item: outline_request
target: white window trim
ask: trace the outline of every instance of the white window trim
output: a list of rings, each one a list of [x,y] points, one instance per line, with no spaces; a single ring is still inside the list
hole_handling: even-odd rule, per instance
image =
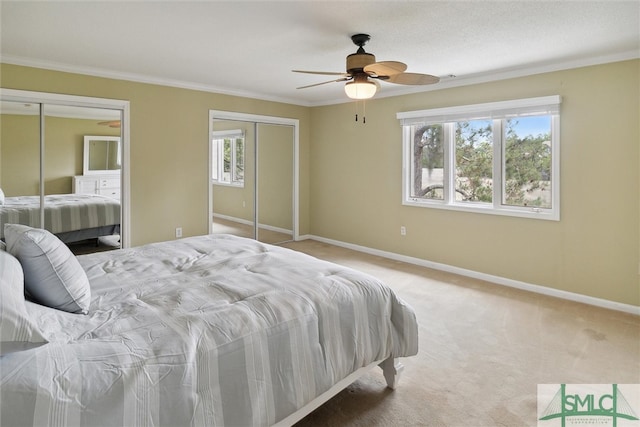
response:
[[[560,130],[559,108],[562,97],[555,95],[543,97],[450,107],[396,113],[403,129],[402,205],[468,212],[560,221]],[[543,208],[507,206],[502,204],[504,163],[500,161],[493,164],[493,180],[501,185],[494,185],[493,204],[476,204],[456,202],[454,185],[445,185],[443,200],[415,198],[411,197],[413,174],[412,166],[413,138],[409,126],[420,124],[438,124],[469,120],[492,119],[494,124],[494,131],[502,135],[500,120],[510,118],[532,116],[534,115],[550,115],[552,144],[551,151],[551,183],[552,205],[550,209]],[[450,171],[455,170],[454,160],[456,155],[451,152],[452,143],[450,141],[444,145],[444,161]],[[503,144],[494,144],[494,158],[503,159]]]
[[[236,129],[232,130],[216,131],[211,132],[211,139],[210,144],[213,146],[216,140],[232,139],[231,156],[231,163],[232,167],[231,172],[231,182],[221,181],[219,178],[223,172],[223,168],[221,168],[221,164],[223,164],[223,160],[218,162],[217,168],[218,172],[218,179],[215,179],[212,174],[210,178],[213,185],[232,187],[244,188],[244,179],[240,182],[234,181],[236,162],[235,140],[241,137],[244,141],[245,136],[244,131],[240,129]],[[224,159],[224,146],[221,144],[216,144],[217,154],[217,159]],[[245,148],[243,147],[243,153]],[[211,151],[213,153],[213,147]]]

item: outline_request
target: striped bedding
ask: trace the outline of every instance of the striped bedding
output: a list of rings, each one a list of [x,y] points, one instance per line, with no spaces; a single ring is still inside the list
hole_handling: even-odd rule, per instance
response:
[[[104,196],[93,194],[61,194],[45,196],[45,227],[40,227],[40,196],[28,196],[6,197],[4,204],[0,206],[0,238],[4,238],[4,223],[22,224],[45,229],[55,234],[120,224],[120,204],[117,200]]]
[[[92,300],[88,316],[71,314],[28,303],[28,309],[49,342],[45,346],[0,357],[0,425],[229,426],[272,425],[294,412],[352,372],[375,361],[393,357],[411,356],[417,353],[418,337],[415,314],[390,288],[369,275],[287,249],[228,235],[208,235],[77,257],[91,281]]]

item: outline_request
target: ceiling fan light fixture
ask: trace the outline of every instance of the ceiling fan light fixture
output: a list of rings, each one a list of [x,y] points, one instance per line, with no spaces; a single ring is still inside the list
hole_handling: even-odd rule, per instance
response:
[[[359,100],[364,99],[368,99],[372,98],[375,94],[377,90],[377,85],[370,81],[364,80],[360,80],[356,79],[356,80],[346,83],[345,87],[345,91],[346,95],[350,98]]]
[[[334,82],[345,82],[345,93],[349,98],[357,100],[364,100],[372,98],[376,93],[379,86],[378,81],[406,85],[424,85],[437,83],[440,79],[436,76],[417,73],[406,73],[407,64],[397,61],[388,61],[376,62],[375,55],[365,52],[364,45],[370,40],[370,36],[366,34],[354,34],[350,38],[358,48],[356,52],[346,57],[346,73],[315,71],[292,70],[293,72],[313,74],[340,75],[339,79],[298,87],[297,89],[309,88]]]

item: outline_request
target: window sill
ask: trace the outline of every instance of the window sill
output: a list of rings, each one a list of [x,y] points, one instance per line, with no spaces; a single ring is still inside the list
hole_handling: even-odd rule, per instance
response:
[[[488,205],[468,203],[459,203],[459,202],[447,204],[443,202],[434,200],[433,201],[415,200],[412,199],[408,200],[404,200],[402,204],[405,206],[410,206],[424,208],[433,208],[437,209],[459,211],[464,212],[516,217],[543,220],[560,221],[559,211],[552,211],[551,209],[535,208],[525,208],[503,207],[497,208],[492,205]]]
[[[229,183],[214,181],[212,179],[212,185],[224,187],[231,187],[240,188],[244,188],[244,183]]]

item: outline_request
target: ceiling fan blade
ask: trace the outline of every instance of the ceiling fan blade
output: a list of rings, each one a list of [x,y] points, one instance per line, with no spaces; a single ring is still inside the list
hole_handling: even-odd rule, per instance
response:
[[[293,72],[311,74],[330,75],[338,75],[346,77],[350,75],[348,73],[340,72],[330,72],[314,71],[294,70],[291,71]]]
[[[112,121],[108,121],[98,122],[98,125],[108,126],[114,128],[120,128],[121,126],[121,121],[119,120],[110,120]]]
[[[363,71],[369,74],[373,73],[378,76],[389,76],[398,74],[403,72],[407,69],[407,65],[401,62],[395,61],[381,61],[368,65],[364,67]]]
[[[308,88],[312,87],[326,84],[336,82],[341,82],[350,80],[351,79],[346,77],[340,79],[332,80],[319,83],[309,85],[296,88],[297,89],[301,89]]]
[[[426,74],[412,73],[402,73],[398,74],[392,75],[384,81],[398,84],[411,85],[424,85],[433,84],[439,82],[440,78],[436,76]]]

